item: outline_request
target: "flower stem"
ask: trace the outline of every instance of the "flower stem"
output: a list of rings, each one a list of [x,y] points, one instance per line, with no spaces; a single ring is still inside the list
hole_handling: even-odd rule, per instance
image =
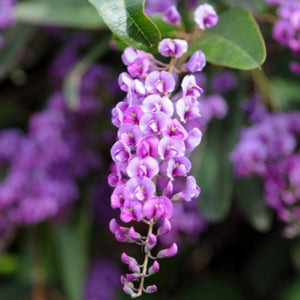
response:
[[[140,282],[139,288],[137,294],[135,295],[140,296],[141,296],[144,288],[144,281],[146,276],[148,264],[149,257],[151,256],[151,252],[149,249],[145,254],[145,256],[143,264],[142,276]],[[148,236],[146,242],[147,243],[149,239],[149,233],[150,235],[153,231],[153,219],[151,219],[150,222],[148,232]]]

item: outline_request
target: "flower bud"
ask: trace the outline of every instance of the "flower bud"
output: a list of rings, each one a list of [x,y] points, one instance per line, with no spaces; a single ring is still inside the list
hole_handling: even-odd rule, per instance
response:
[[[194,19],[198,26],[201,30],[205,30],[207,28],[212,27],[216,25],[218,21],[218,16],[216,12],[213,7],[209,4],[206,4],[206,3],[197,7],[194,14]]]
[[[158,262],[156,261],[154,261],[153,265],[149,268],[148,273],[151,275],[159,271],[160,267]]]
[[[129,270],[133,272],[138,273],[140,272],[140,268],[137,263],[132,260],[129,262]]]
[[[157,290],[157,286],[153,284],[153,285],[146,287],[147,288],[143,290],[147,293],[155,293]]]
[[[178,248],[176,243],[173,243],[171,247],[167,249],[162,250],[158,252],[157,257],[160,258],[171,257],[177,254]]]
[[[187,42],[185,40],[177,39],[173,39],[165,38],[167,39],[163,39],[159,44],[158,49],[161,55],[165,56],[166,57],[170,57],[170,56],[178,58],[182,56],[186,51],[187,53],[188,46]]]
[[[168,219],[164,219],[161,227],[158,228],[157,234],[160,235],[164,235],[170,232],[171,228],[171,224],[169,220]]]
[[[198,50],[191,56],[189,60],[184,66],[188,71],[193,72],[198,72],[202,71],[206,64],[206,58],[204,53],[200,50]]]
[[[135,231],[133,227],[130,227],[129,232],[129,237],[133,240],[137,240],[141,239],[141,235],[137,232]]]

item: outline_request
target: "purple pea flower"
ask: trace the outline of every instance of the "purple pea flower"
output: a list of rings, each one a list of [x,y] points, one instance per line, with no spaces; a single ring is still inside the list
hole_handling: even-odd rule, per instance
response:
[[[142,117],[140,121],[140,126],[141,130],[148,134],[157,134],[164,130],[165,129],[167,125],[168,117],[167,115],[159,111],[158,112],[152,113],[145,113]]]
[[[201,72],[205,66],[206,64],[206,57],[204,53],[200,50],[197,51],[191,56],[189,60],[184,66],[188,71],[193,72]]]
[[[185,146],[183,141],[179,138],[175,136],[169,137],[171,136],[164,136],[159,143],[158,148],[158,153],[161,159],[163,160],[167,158],[171,158],[176,157],[183,156],[185,152]]]
[[[148,199],[154,195],[156,189],[154,184],[152,180],[147,177],[137,177],[139,176],[129,179],[126,185],[127,190],[132,200],[143,201]]]
[[[143,210],[144,216],[149,219],[158,218],[164,218],[168,219],[172,217],[173,213],[173,207],[172,203],[170,199],[164,196],[159,196],[161,197],[153,197],[148,200],[144,203]]]
[[[125,201],[123,207],[122,205],[120,217],[123,222],[127,223],[133,221],[131,220],[141,221],[143,217],[143,207],[141,201],[137,200],[132,200],[128,201]]]
[[[142,157],[150,156],[156,158],[158,155],[158,145],[160,140],[156,136],[150,135],[148,135],[139,140],[138,145],[137,143],[137,148],[136,152],[137,156]]]
[[[200,111],[199,108],[199,103],[196,101],[191,97],[180,98],[176,103],[176,112],[179,117],[181,122],[185,123],[188,119],[189,120],[201,117]]]
[[[203,92],[203,89],[197,85],[194,75],[187,75],[183,78],[181,86],[183,93],[183,97],[190,97],[195,100],[201,96]]]
[[[150,156],[146,157],[142,159],[138,157],[133,158],[129,163],[127,169],[127,173],[129,177],[136,177],[134,176],[144,177],[144,176],[149,178],[152,179],[158,174],[159,170],[159,168],[157,160]]]
[[[166,94],[170,93],[174,90],[175,86],[175,81],[173,76],[169,72],[163,71],[162,72],[156,71],[152,71],[147,77],[145,81],[145,86],[148,92],[154,94],[156,93],[161,94]]]
[[[161,97],[161,96],[156,94],[152,94],[145,98],[142,105],[142,108],[144,112],[155,112],[160,111],[166,114],[171,117],[173,115],[174,111],[173,103],[172,102],[169,98],[165,97]]]
[[[178,58],[182,56],[183,54],[187,52],[188,46],[187,42],[184,40],[177,39],[173,39],[165,38],[167,39],[163,39],[159,44],[158,49],[160,53],[161,54],[166,57],[174,57]]]
[[[162,131],[164,137],[165,136],[176,136],[183,140],[183,141],[187,138],[188,134],[184,127],[183,127],[177,119],[170,119],[167,124],[166,128]]]
[[[177,26],[180,24],[181,20],[181,16],[177,9],[175,5],[171,5],[168,9],[164,11],[163,15],[163,19],[166,23]]]
[[[206,3],[197,7],[194,13],[194,19],[196,23],[201,30],[206,30],[204,29],[212,27],[216,25],[218,21],[218,16],[216,12],[213,7],[209,4],[206,4]]]

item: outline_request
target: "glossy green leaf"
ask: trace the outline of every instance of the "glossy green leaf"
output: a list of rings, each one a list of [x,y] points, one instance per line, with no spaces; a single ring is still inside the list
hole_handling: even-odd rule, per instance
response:
[[[19,22],[32,24],[45,25],[52,25],[76,28],[97,28],[106,26],[96,12],[91,8],[87,0],[30,0],[26,1],[18,2],[15,8],[15,17]]]
[[[208,61],[214,64],[239,69],[248,70],[257,68],[264,62],[266,55],[264,40],[263,39],[257,24],[250,12],[244,8],[240,7],[235,7],[221,14],[217,26],[214,27],[208,30],[190,47],[190,51],[193,51],[201,49],[206,55]]]
[[[248,179],[244,179],[236,181],[237,200],[239,207],[253,227],[260,231],[264,232],[270,229],[272,220],[270,211],[267,207],[263,198],[263,188],[261,180],[257,178],[252,178]]]
[[[106,24],[114,34],[120,38],[124,43],[137,49],[150,50],[155,48],[158,44],[161,38],[160,32],[158,28],[151,19],[146,16],[144,12],[144,1],[142,0],[88,0],[96,9]]]

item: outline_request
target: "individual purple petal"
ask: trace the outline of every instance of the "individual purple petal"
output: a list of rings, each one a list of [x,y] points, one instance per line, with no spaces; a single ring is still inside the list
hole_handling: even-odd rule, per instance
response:
[[[218,16],[216,12],[213,7],[209,4],[206,4],[206,3],[197,7],[194,13],[194,19],[196,23],[201,30],[205,30],[207,28],[212,27],[216,25],[218,21]]]
[[[155,293],[157,291],[157,287],[154,283],[153,285],[147,286],[144,291],[147,293]]]
[[[149,267],[148,273],[151,275],[156,273],[158,272],[160,268],[159,263],[155,260],[152,265],[153,266]]]
[[[188,136],[188,134],[185,129],[180,123],[177,119],[170,119],[167,124],[166,128],[162,131],[163,135],[164,136],[168,136],[173,137],[171,136],[176,136],[183,140],[184,142]]]
[[[129,124],[138,125],[140,120],[140,119],[144,113],[139,105],[133,105],[131,106],[130,106],[124,111],[122,119],[122,124]]]
[[[131,199],[134,200],[142,201],[146,200],[154,195],[155,191],[155,186],[153,182],[149,178],[145,177],[139,178],[141,177],[134,177],[130,179],[129,179],[127,183],[127,190],[130,195]]]
[[[145,217],[149,219],[156,218],[166,218],[168,219],[172,217],[173,213],[173,207],[172,203],[170,199],[164,196],[157,197],[155,196],[145,202],[143,208],[143,212]]]
[[[176,157],[164,162],[163,163],[160,168],[161,172],[167,176],[172,180],[173,180],[175,176],[187,176],[188,173],[191,169],[191,164],[190,160],[187,157],[184,156],[180,157]]]
[[[158,174],[159,170],[159,168],[157,160],[152,157],[148,156],[149,157],[145,157],[142,159],[138,157],[133,158],[129,163],[127,169],[127,173],[129,177],[133,177],[137,176],[142,177],[147,177],[151,179]]]
[[[173,76],[171,73],[164,71],[161,72],[157,71],[152,71],[147,77],[145,81],[145,86],[148,92],[153,94],[157,93],[162,94],[166,94],[170,93],[174,90],[175,86],[175,81]]]
[[[160,258],[171,257],[177,254],[178,250],[178,248],[176,244],[177,243],[173,243],[171,247],[169,249],[165,249],[158,252],[157,257]]]
[[[150,156],[154,158],[156,158],[158,154],[158,150],[159,138],[156,138],[158,137],[152,135],[148,135],[140,139],[137,145],[137,147],[136,152],[137,156],[142,157]]]
[[[163,223],[162,224],[158,229],[157,234],[160,235],[164,235],[170,232],[171,230],[171,224],[169,220],[167,219],[163,219]]]
[[[183,79],[181,85],[184,97],[192,97],[190,98],[195,99],[199,98],[202,95],[203,91],[203,89],[198,86],[196,82],[195,77],[194,75],[186,75]]]
[[[142,133],[140,127],[136,125],[127,124],[121,126],[118,131],[118,138],[127,145],[134,146],[136,145],[138,141],[142,138]]]
[[[138,57],[129,64],[127,68],[129,74],[133,77],[140,77],[142,78],[146,76],[149,69],[150,63],[150,61],[148,57]]]
[[[187,139],[185,141],[185,145],[187,150],[191,152],[200,144],[202,137],[202,132],[196,127],[189,131]]]
[[[206,64],[206,57],[204,53],[201,50],[195,51],[189,60],[184,66],[188,71],[193,72],[201,72],[205,66]]]
[[[179,156],[183,156],[185,152],[185,146],[183,141],[179,138],[175,136],[172,137],[166,136],[164,137],[163,137],[158,146],[158,154],[160,155],[161,159],[171,158]]]
[[[120,127],[123,117],[125,110],[128,108],[128,104],[123,101],[120,101],[112,110],[112,124],[116,126],[116,127]]]
[[[175,5],[171,5],[168,9],[164,11],[163,15],[163,19],[166,23],[177,26],[180,24],[181,20],[181,16],[177,9]]]
[[[172,197],[172,201],[177,201],[181,200],[190,201],[194,198],[196,198],[199,196],[200,192],[200,188],[197,184],[196,180],[194,176],[188,176],[186,179],[184,190],[183,191],[176,194]]]
[[[199,103],[196,101],[191,97],[180,98],[176,103],[176,112],[180,119],[180,121],[185,123],[188,120],[197,118],[201,117],[200,111],[199,108]]]
[[[121,209],[121,212],[120,217],[123,222],[127,223],[133,221],[131,220],[141,221],[143,217],[143,208],[141,202],[142,201],[133,200],[129,200],[131,201],[125,201],[124,205]]]
[[[187,52],[188,47],[188,43],[184,40],[176,39],[164,38],[159,44],[158,49],[160,53],[161,54],[166,57],[174,57],[178,58],[182,56],[183,54]]]
[[[124,72],[119,75],[118,82],[121,90],[125,92],[127,92],[131,89],[133,84],[133,80],[131,76],[128,73]]]
[[[166,114],[171,117],[173,115],[174,109],[172,101],[168,98],[166,97],[160,97],[162,96],[155,94],[153,94],[146,97],[143,102],[142,108],[144,112],[156,112],[160,111]]]
[[[147,55],[144,51],[138,50],[137,50],[131,47],[127,47],[123,52],[122,56],[122,60],[125,65],[128,65],[134,62],[136,59],[141,58],[146,58],[147,56]]]
[[[120,184],[122,185],[118,185],[114,190],[111,196],[111,207],[115,209],[115,208],[119,208],[123,206],[126,199],[129,199],[129,196],[127,191],[125,187],[125,184]]]
[[[145,113],[142,117],[140,121],[140,127],[143,132],[150,134],[157,134],[164,130],[166,128],[168,116],[162,112],[158,111],[159,112],[151,113]]]
[[[112,159],[117,163],[127,163],[129,159],[131,156],[130,152],[130,148],[123,142],[122,141],[118,141],[112,146],[111,153]]]
[[[138,104],[138,105],[142,103],[144,99],[147,95],[147,91],[146,91],[144,83],[137,79],[134,79],[129,91],[128,90],[127,99],[129,104],[132,105]]]

